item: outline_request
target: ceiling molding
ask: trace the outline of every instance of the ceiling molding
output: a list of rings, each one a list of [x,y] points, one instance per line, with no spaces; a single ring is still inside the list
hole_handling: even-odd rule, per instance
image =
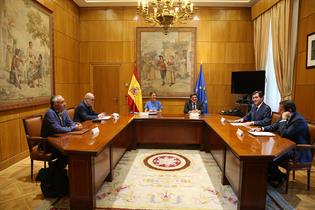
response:
[[[80,7],[98,7],[119,6],[137,6],[137,4],[138,0],[87,0],[72,0]],[[212,6],[237,7],[250,7],[254,5],[258,0],[191,0],[194,4],[196,6]]]

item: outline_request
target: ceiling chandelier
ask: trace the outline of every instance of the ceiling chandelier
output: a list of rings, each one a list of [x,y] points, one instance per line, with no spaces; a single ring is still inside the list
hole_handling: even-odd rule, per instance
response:
[[[137,11],[138,15],[142,16],[146,22],[162,25],[164,29],[164,33],[167,34],[169,28],[176,22],[184,24],[187,20],[191,20],[193,15],[193,3],[189,0],[138,0],[138,4]]]

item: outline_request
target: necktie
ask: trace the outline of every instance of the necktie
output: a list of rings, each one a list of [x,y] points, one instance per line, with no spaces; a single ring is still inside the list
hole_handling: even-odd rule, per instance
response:
[[[258,108],[256,105],[255,110],[253,114],[253,120],[256,120],[256,115]]]
[[[196,110],[196,103],[193,103],[193,110]]]

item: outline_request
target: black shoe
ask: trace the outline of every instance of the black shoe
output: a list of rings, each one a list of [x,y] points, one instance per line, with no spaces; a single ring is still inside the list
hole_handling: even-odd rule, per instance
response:
[[[275,188],[278,188],[282,186],[286,180],[286,174],[284,174],[281,176],[282,177],[276,180],[269,180],[269,184]]]
[[[282,186],[286,180],[286,177],[282,177],[280,181],[279,179],[277,186],[275,187],[278,188]]]

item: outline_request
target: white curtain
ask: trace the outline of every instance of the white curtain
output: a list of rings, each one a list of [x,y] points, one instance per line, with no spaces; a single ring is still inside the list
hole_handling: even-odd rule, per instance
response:
[[[271,32],[272,34],[271,24],[269,24],[270,29],[269,32],[269,37],[267,53],[266,64],[265,70],[266,78],[265,91],[265,95],[264,102],[270,106],[272,111],[277,112],[278,110],[279,103],[281,99],[280,93],[276,82],[274,66],[273,59],[272,40]]]
[[[274,20],[271,19],[269,34],[269,40],[267,52],[266,65],[265,69],[266,73],[265,98],[265,102],[271,107],[272,111],[278,111],[279,102],[281,101],[281,97],[280,92],[278,86],[282,87],[283,83],[290,86],[291,88],[287,88],[290,93],[286,94],[283,94],[283,99],[287,99],[291,97],[292,88],[292,81],[293,69],[295,58],[295,56],[297,37],[298,11],[299,7],[299,0],[292,0],[292,13],[287,13],[286,15],[290,14],[291,16],[290,24],[289,28],[291,29],[289,33],[289,39],[291,50],[289,50],[289,54],[287,57],[290,68],[286,68],[284,72],[287,77],[292,78],[283,82],[284,78],[282,78],[280,84],[277,84],[277,80],[276,75],[274,63],[274,51],[280,53],[280,50],[275,50],[273,44],[272,35],[274,35],[273,39],[274,38],[280,36],[279,29],[275,26],[279,26],[280,19],[275,22],[275,15],[273,12],[271,15]],[[281,4],[288,3],[289,5],[290,0],[282,0]],[[275,5],[270,11],[276,10]],[[276,29],[276,31],[273,31],[272,28]],[[276,5],[280,7],[280,4]],[[279,57],[279,55],[275,57]],[[283,36],[283,30],[282,34]],[[279,45],[279,43],[276,44]]]

